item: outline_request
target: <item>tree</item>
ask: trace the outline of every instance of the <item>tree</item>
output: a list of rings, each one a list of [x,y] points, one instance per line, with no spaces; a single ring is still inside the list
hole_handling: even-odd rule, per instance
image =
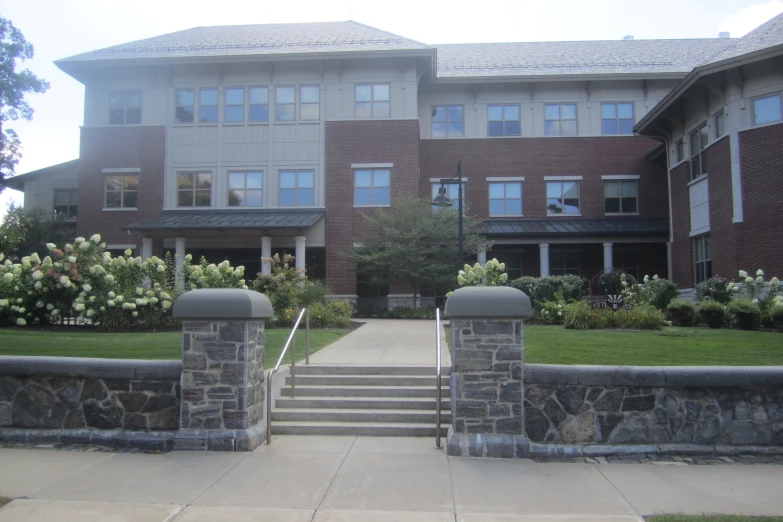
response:
[[[346,253],[347,257],[355,262],[359,273],[370,279],[403,281],[408,284],[416,296],[425,286],[433,291],[454,289],[457,285],[456,275],[460,267],[458,256],[458,212],[453,209],[440,209],[435,212],[427,199],[401,198],[393,200],[391,209],[364,215],[367,233],[352,250]],[[476,254],[480,250],[486,250],[490,245],[480,231],[480,223],[469,216],[464,216],[464,251],[466,255]]]
[[[39,207],[25,208],[12,205],[8,207],[7,213],[0,225],[0,253],[17,262],[23,257],[37,252],[42,259],[48,252],[46,243],[52,243],[60,245],[73,241],[75,236],[75,229],[71,227],[61,219],[56,218],[53,214]]]
[[[24,61],[33,58],[34,52],[33,45],[26,41],[21,31],[14,27],[10,21],[4,18],[0,18],[0,192],[5,188],[4,180],[6,176],[12,176],[21,156],[21,144],[15,131],[5,126],[7,121],[21,118],[32,120],[33,110],[24,98],[27,93],[42,93],[48,91],[49,83],[33,74],[28,68],[16,73],[17,60]]]

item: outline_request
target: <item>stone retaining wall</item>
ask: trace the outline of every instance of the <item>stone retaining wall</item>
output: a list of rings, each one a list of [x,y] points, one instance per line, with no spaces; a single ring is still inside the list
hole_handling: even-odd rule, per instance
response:
[[[179,426],[181,361],[147,361],[46,357],[0,357],[0,441],[19,442],[53,442],[95,444],[123,447],[166,450],[173,446],[173,436]]]

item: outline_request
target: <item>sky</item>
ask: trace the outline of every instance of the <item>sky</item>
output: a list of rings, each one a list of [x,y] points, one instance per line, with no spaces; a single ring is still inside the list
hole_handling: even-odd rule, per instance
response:
[[[392,2],[348,0],[297,0],[291,4],[275,0],[86,0],[0,0],[0,15],[10,20],[35,47],[35,57],[16,67],[27,68],[52,84],[48,93],[26,97],[36,112],[32,121],[12,122],[7,126],[17,131],[23,145],[23,156],[15,172],[19,174],[77,158],[79,153],[79,128],[83,121],[83,86],[57,68],[52,61],[84,52],[199,26],[353,20],[429,44],[483,42],[580,40],[616,40],[631,34],[637,39],[716,37],[719,32],[728,31],[732,37],[740,37],[783,11],[783,0],[573,0],[449,0],[396,0]],[[0,216],[9,202],[22,203],[21,192],[7,189],[0,196]]]

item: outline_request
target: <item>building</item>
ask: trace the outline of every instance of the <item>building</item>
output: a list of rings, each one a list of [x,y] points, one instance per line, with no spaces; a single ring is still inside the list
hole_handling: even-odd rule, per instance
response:
[[[577,274],[590,278],[612,266],[637,275],[668,274],[684,289],[712,273],[732,276],[738,267],[757,267],[783,274],[780,173],[783,16],[779,16],[743,38],[648,40],[428,45],[354,22],[201,27],[95,51],[57,61],[58,67],[85,85],[85,111],[79,160],[9,179],[9,186],[25,191],[25,202],[47,206],[66,198],[61,191],[78,189],[78,229],[82,236],[100,232],[111,248],[160,255],[166,250],[246,265],[248,274],[269,269],[259,259],[281,251],[291,252],[312,277],[323,278],[333,294],[347,299],[386,298],[391,306],[407,300],[410,289],[395,283],[380,287],[359,281],[354,267],[340,255],[362,237],[362,214],[389,206],[393,198],[405,196],[432,197],[461,160],[467,211],[482,219],[494,246],[487,254],[507,263],[509,276]],[[447,188],[456,200],[456,182]],[[700,169],[691,182],[690,168]]]

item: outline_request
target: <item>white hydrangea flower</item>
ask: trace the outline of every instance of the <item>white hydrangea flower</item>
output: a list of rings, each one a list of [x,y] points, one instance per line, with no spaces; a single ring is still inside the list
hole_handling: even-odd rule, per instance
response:
[[[101,241],[101,236],[98,234],[93,234],[95,235],[91,236],[90,240],[96,244],[99,244]]]
[[[171,299],[170,295],[166,292],[165,291],[160,293],[160,298],[165,300],[169,300]]]
[[[138,317],[138,313],[137,311],[133,311],[132,314],[133,317]]]
[[[129,258],[132,254],[132,250],[130,249],[126,249],[124,253],[126,257],[127,255]]]
[[[32,278],[37,281],[41,280],[43,278],[44,274],[39,270],[32,272]]]
[[[171,302],[169,301],[163,301],[161,304],[161,305],[164,310],[168,310],[171,306]]]
[[[135,304],[138,306],[144,306],[147,304],[147,300],[143,298],[140,298],[135,300]]]
[[[149,299],[149,303],[154,305],[158,303],[159,302],[158,298],[154,297],[150,297]]]
[[[52,243],[47,243],[46,246],[49,251],[55,250],[56,248],[56,244]]]
[[[95,314],[94,310],[91,309],[87,311],[86,315],[87,317],[91,317]]]
[[[80,312],[84,310],[85,309],[85,305],[81,303],[79,303],[74,306],[74,308],[75,310]]]
[[[113,284],[115,280],[115,276],[109,274],[104,277],[104,281],[108,284]]]
[[[777,277],[773,276],[770,280],[770,285],[773,286],[778,286],[779,284],[779,280]]]
[[[46,307],[47,310],[50,311],[54,309],[54,305],[50,303],[51,304],[47,304]]]
[[[136,287],[135,291],[137,295],[143,295],[145,291],[144,289],[140,287]]]
[[[83,243],[79,245],[79,247],[81,250],[85,250],[90,248],[90,243],[86,242]]]
[[[761,284],[762,283],[764,282],[763,278],[760,274],[756,279],[756,282]]]
[[[77,237],[74,242],[75,242],[75,244],[79,245],[85,242],[85,238],[83,237]]]
[[[122,306],[123,309],[130,309],[130,304],[132,303],[123,303]]]
[[[184,259],[188,261],[191,261],[192,260],[192,256],[191,254],[187,254]]]
[[[4,274],[3,277],[4,281],[9,282],[13,281],[14,277],[13,273],[9,273],[11,272]]]
[[[42,287],[42,283],[40,281],[36,281],[33,286],[34,286],[35,289],[41,289]]]
[[[69,256],[67,259],[68,262],[71,263],[75,263],[77,259],[76,258],[75,256]]]
[[[745,278],[745,282],[748,283],[753,283],[753,278],[749,276],[748,276],[746,277]]]
[[[69,287],[70,285],[70,281],[68,277],[64,275],[62,275],[59,279],[59,283],[65,287]]]
[[[645,275],[643,279],[644,283],[648,283],[650,279],[648,275]]]
[[[247,285],[243,285],[242,288],[244,290],[248,290],[248,286]]]
[[[107,301],[107,305],[110,307],[116,306],[115,305],[115,301],[110,299],[110,300]]]
[[[41,260],[38,254],[39,253],[33,253],[30,257],[30,259],[33,263],[38,264],[40,264]]]
[[[24,326],[27,324],[26,320],[22,318],[18,318],[16,321],[17,326]]]
[[[653,277],[653,280],[658,280],[659,278],[659,277],[656,273]]]
[[[125,301],[124,300],[124,296],[122,295],[117,295],[116,297],[116,301],[121,302]]]
[[[145,296],[148,297],[153,297],[155,294],[155,292],[151,290],[149,290],[145,292]]]
[[[165,271],[165,266],[163,265],[158,265],[156,268],[157,272],[162,273]]]
[[[764,274],[763,270],[762,269],[758,269],[756,273],[757,276],[763,276]]]
[[[748,277],[748,273],[747,272],[743,270],[739,270],[739,277],[743,279],[747,278]]]
[[[92,289],[91,285],[87,284],[82,285],[82,287],[85,292],[89,293]]]

